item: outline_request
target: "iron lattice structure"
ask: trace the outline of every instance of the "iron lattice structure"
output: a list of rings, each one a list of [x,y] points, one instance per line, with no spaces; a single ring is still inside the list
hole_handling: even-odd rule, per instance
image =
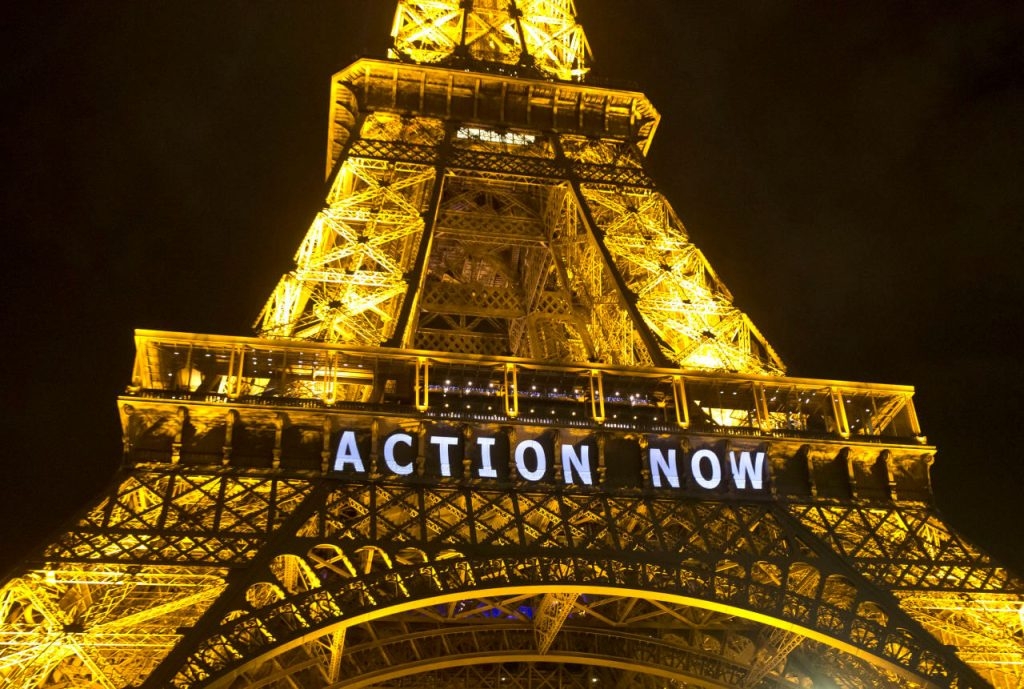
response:
[[[586,44],[569,0],[521,2],[515,12],[502,2],[401,2],[395,21],[393,60],[361,60],[334,77],[329,148],[330,195],[295,255],[296,267],[282,279],[257,322],[264,337],[521,357],[552,362],[602,362],[628,366],[677,365],[690,369],[782,374],[782,362],[730,295],[644,169],[644,158],[660,116],[643,94],[592,87],[566,80],[585,74]]]
[[[934,452],[920,432],[909,387],[786,378],[779,358],[729,296],[643,167],[658,115],[642,94],[585,85],[588,50],[570,0],[401,0],[396,16],[391,60],[360,60],[334,77],[328,153],[329,199],[258,320],[259,339],[139,331],[133,381],[119,401],[126,463],[104,496],[5,582],[0,592],[0,681],[11,688],[119,689],[134,687],[571,689],[1024,687],[1024,583],[958,536],[935,512],[928,475]]]

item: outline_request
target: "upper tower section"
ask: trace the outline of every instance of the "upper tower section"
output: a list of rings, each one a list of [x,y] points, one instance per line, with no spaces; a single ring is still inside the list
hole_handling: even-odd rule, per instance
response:
[[[577,23],[573,0],[400,0],[392,32],[393,46],[390,57],[422,64],[434,63],[448,65],[473,64],[477,66],[489,64],[512,66],[526,73],[568,81],[580,81],[588,71],[589,49],[582,27]]]
[[[390,60],[361,59],[333,76],[327,164],[328,198],[295,253],[295,267],[282,277],[255,324],[262,337],[416,351],[422,356],[513,357],[551,365],[651,367],[774,375],[784,372],[783,362],[733,299],[646,170],[646,155],[661,117],[643,93],[584,83],[589,51],[570,0],[398,0]]]

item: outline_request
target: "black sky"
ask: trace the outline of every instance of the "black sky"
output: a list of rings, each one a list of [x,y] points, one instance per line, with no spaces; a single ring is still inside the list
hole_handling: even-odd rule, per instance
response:
[[[1020,572],[1024,570],[1024,466],[1019,433],[1024,426],[1024,363],[1021,356],[1024,248],[1024,4],[998,1],[743,2],[664,0],[576,0],[602,77],[636,82],[664,115],[650,158],[652,173],[734,296],[788,363],[792,375],[915,385],[922,426],[939,451],[933,474],[939,507],[955,527]],[[388,0],[78,2],[24,3],[6,11],[0,37],[0,130],[4,372],[2,399],[0,566],[5,569],[101,489],[119,465],[120,447],[115,398],[130,379],[133,327],[245,335],[322,202],[329,76],[360,54],[383,54],[394,4]]]

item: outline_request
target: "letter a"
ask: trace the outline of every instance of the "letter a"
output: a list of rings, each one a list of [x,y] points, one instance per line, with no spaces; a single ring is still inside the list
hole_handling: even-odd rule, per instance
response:
[[[356,472],[365,473],[365,469],[363,461],[360,455],[355,433],[354,431],[344,431],[341,436],[335,458],[333,469],[335,471],[341,471],[345,470],[346,466],[351,466]]]

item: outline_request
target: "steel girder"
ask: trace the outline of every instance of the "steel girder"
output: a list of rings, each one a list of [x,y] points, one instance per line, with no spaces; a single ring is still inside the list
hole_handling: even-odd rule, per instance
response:
[[[885,663],[909,676],[928,677],[938,686],[964,686],[964,671],[935,640],[961,647],[961,656],[997,687],[1015,687],[1020,681],[1022,584],[963,541],[922,504],[834,505],[810,502],[753,502],[689,500],[627,490],[616,493],[563,490],[541,493],[512,486],[489,490],[473,485],[427,486],[379,482],[344,484],[327,479],[262,471],[167,469],[129,471],[97,506],[86,511],[76,525],[40,554],[39,563],[3,589],[5,678],[15,684],[89,675],[101,686],[116,687],[123,670],[142,678],[185,635],[164,672],[184,666],[177,686],[193,686],[257,658],[277,657],[299,638],[315,636],[333,676],[339,676],[350,621],[383,617],[408,606],[476,598],[484,591],[525,591],[544,609],[542,592],[561,601],[578,600],[581,590],[605,596],[609,587],[649,602],[728,610],[737,618],[769,623],[757,635],[758,660],[747,665],[747,677],[773,675],[790,651],[810,639]],[[533,622],[545,643],[554,644],[561,627],[540,614]]]
[[[540,75],[567,80],[582,78],[589,70],[589,49],[581,26],[577,23],[573,0],[518,0],[514,2],[497,2],[493,0],[477,0],[469,3],[441,2],[434,0],[400,0],[392,32],[392,57],[420,63],[451,62],[503,63]]]
[[[370,345],[388,342],[423,349],[474,354],[509,354],[550,361],[603,361],[633,366],[670,361],[694,369],[781,373],[782,363],[748,318],[731,304],[733,298],[695,247],[665,199],[653,189],[643,173],[642,156],[634,143],[586,139],[579,135],[509,134],[460,121],[425,117],[399,117],[380,110],[367,114],[335,176],[326,207],[313,224],[296,255],[296,268],[282,279],[260,317],[262,335]]]
[[[1024,687],[1024,585],[949,530],[930,507],[927,458],[875,452],[881,429],[900,422],[923,443],[907,392],[765,383],[784,368],[709,265],[643,167],[660,116],[642,94],[579,84],[589,55],[571,0],[402,0],[395,19],[392,61],[362,60],[336,75],[332,87],[327,200],[259,319],[260,330],[271,338],[360,345],[372,372],[331,347],[284,352],[221,341],[204,355],[223,362],[204,373],[177,342],[139,352],[132,390],[183,404],[122,405],[126,454],[132,463],[103,498],[0,588],[0,678],[7,687],[121,689],[125,687],[433,687],[444,684],[505,689],[864,687]],[[659,414],[644,432],[675,433],[691,425],[683,377],[710,370],[728,379],[693,380],[691,390],[719,402],[695,402],[693,423],[728,443],[731,436],[810,438],[814,414],[833,420],[816,441],[778,459],[779,480],[761,497],[667,495],[647,487],[543,490],[525,483],[430,479],[343,481],[326,475],[335,423],[328,417],[289,426],[296,407],[364,406],[414,428],[425,421],[398,407],[399,365],[369,352],[378,345],[415,351],[415,409],[428,412],[430,349],[477,371],[498,354],[545,366],[573,364],[572,381],[588,366],[590,394],[601,387],[601,368],[628,368],[676,405],[676,427]],[[508,423],[519,414],[515,362],[505,361],[505,411],[436,412],[447,418]],[[320,469],[296,470],[285,439],[286,427],[318,446]],[[236,462],[244,433],[268,460],[265,470]],[[578,429],[605,424],[604,403],[626,404],[601,392]],[[672,386],[652,378],[654,367],[671,368]],[[752,404],[722,404],[728,388]],[[361,424],[376,443],[379,417]],[[856,433],[866,447],[844,445]],[[612,412],[616,432],[630,431]]]
[[[484,491],[470,487],[446,489],[381,483],[340,485],[327,481],[310,494],[301,510],[305,517],[291,516],[294,532],[274,535],[275,547],[264,545],[258,558],[266,564],[261,573],[252,562],[190,634],[191,643],[179,646],[169,657],[175,686],[196,686],[227,675],[253,658],[282,653],[312,634],[335,631],[403,609],[470,598],[486,592],[612,593],[619,591],[654,600],[721,610],[758,622],[778,625],[938,686],[972,686],[973,673],[946,656],[943,648],[900,608],[894,597],[845,563],[776,503],[712,503],[565,492]],[[159,671],[151,683],[160,687]]]

